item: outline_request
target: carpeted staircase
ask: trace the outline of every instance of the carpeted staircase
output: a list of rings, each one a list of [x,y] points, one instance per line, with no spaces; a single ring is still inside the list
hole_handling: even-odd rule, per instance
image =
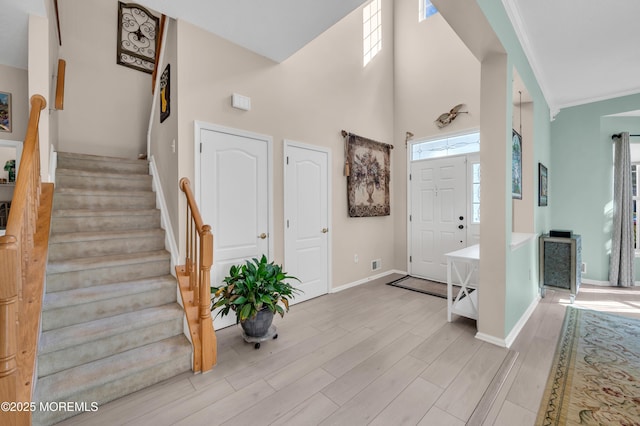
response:
[[[164,232],[160,227],[160,212],[155,207],[155,199],[146,161],[121,159],[58,152],[58,161],[47,274],[42,316],[42,331],[38,351],[38,377],[35,389],[34,401],[53,402],[71,401],[101,404],[191,369],[192,347],[183,334],[183,310],[176,302],[176,279],[170,275],[170,255],[164,248]],[[51,424],[78,413],[54,412],[33,412],[34,424]]]

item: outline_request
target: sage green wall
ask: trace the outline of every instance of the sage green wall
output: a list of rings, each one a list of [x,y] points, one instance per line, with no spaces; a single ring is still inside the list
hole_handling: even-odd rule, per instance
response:
[[[561,110],[551,125],[551,161],[549,171],[550,186],[549,199],[551,210],[551,228],[570,229],[582,236],[582,261],[587,264],[587,271],[582,277],[587,280],[608,281],[608,272],[612,217],[613,155],[611,134],[626,130],[639,132],[640,128],[635,122],[639,118],[603,117],[608,115],[637,110],[640,103],[640,95],[633,95],[574,107]]]
[[[550,137],[549,108],[534,74],[501,2],[490,0],[476,0],[481,8],[507,53],[509,62],[517,71],[532,97],[533,101],[533,139],[527,143],[533,143],[533,156],[529,158],[523,158],[523,162],[533,163],[534,183],[538,186],[537,163],[550,164]],[[510,241],[508,236],[507,241],[505,307],[505,337],[509,334],[531,304],[535,302],[538,293],[537,282],[537,241],[532,241],[526,246],[521,247],[513,251],[509,248]],[[534,233],[542,233],[547,230],[551,211],[550,207],[538,207],[535,202],[534,211]],[[508,108],[508,114],[512,113],[512,108]],[[510,138],[504,142],[510,145]],[[511,116],[507,122],[511,122]]]

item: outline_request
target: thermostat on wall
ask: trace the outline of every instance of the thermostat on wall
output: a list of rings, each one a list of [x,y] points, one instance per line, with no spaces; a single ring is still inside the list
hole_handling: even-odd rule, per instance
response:
[[[232,107],[243,110],[248,111],[251,109],[251,99],[252,98],[235,93],[232,96]]]

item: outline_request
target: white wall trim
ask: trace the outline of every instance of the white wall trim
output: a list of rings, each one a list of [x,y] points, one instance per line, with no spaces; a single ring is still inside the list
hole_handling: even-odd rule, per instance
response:
[[[541,67],[539,66],[537,58],[534,53],[522,16],[515,0],[502,0],[502,3],[515,32],[519,42],[527,59],[544,97],[550,110],[550,118],[552,121],[559,111],[560,107],[551,101],[548,95],[548,84]]]
[[[400,274],[407,275],[407,272],[398,270],[390,270],[388,271],[374,275],[349,283],[330,289],[330,293],[335,293],[354,287],[364,284],[366,284],[374,280],[385,277],[385,276],[393,274]]]
[[[613,285],[608,281],[603,281],[590,279],[582,278],[581,281],[582,284],[586,284],[599,286],[608,287],[615,287],[617,286]],[[636,280],[636,285],[638,285],[638,283]]]
[[[508,347],[506,343],[505,339],[501,339],[484,333],[479,332],[478,331],[474,337],[478,339],[492,344],[500,347],[504,347],[506,348]]]
[[[537,295],[515,325],[507,336],[505,340],[506,347],[509,348],[513,343],[535,310],[541,298]]]
[[[287,183],[287,159],[289,147],[295,147],[327,153],[327,227],[329,230],[327,237],[327,243],[328,247],[327,254],[327,291],[326,295],[331,292],[332,284],[332,231],[332,198],[331,194],[332,182],[332,153],[330,148],[307,144],[287,139],[284,139],[283,160],[283,187]],[[286,187],[284,187],[283,210],[286,214],[287,196]],[[286,233],[286,223],[287,219],[285,214],[283,218],[283,228]],[[286,264],[286,238],[284,239],[285,247],[285,266]]]
[[[51,182],[55,184],[56,175],[57,163],[57,153],[53,145],[50,145],[49,166],[49,171],[48,182]]]
[[[175,267],[179,262],[179,251],[173,231],[170,220],[166,201],[162,187],[157,167],[155,162],[155,158],[152,155],[149,162],[149,173],[153,178],[153,189],[156,194],[156,207],[160,209],[161,215],[161,226],[165,231],[165,246],[171,255],[171,266],[170,270],[171,274],[175,276]]]

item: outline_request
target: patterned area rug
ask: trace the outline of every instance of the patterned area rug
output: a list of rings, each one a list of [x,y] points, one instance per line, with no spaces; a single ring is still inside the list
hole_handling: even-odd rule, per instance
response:
[[[426,294],[447,299],[447,284],[445,283],[436,282],[409,276],[406,276],[391,282],[387,283],[389,285]],[[457,296],[460,287],[454,285],[452,289],[453,291],[453,297]]]
[[[569,424],[606,425],[640,425],[640,320],[634,319],[588,310],[567,307],[563,327],[536,423],[538,425],[562,425]]]

